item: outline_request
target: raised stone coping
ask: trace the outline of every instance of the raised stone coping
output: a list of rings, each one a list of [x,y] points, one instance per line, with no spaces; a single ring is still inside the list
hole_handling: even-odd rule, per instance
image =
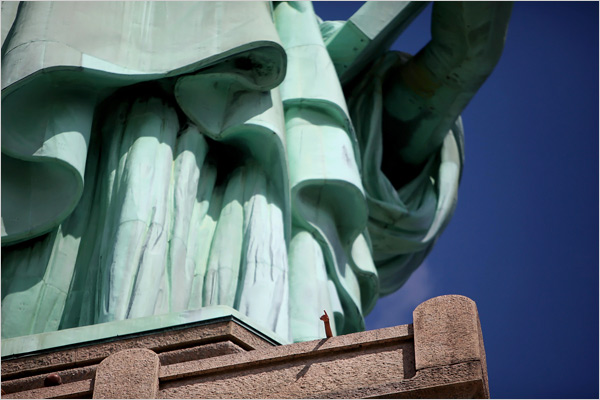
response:
[[[161,367],[159,377],[163,381],[220,372],[234,368],[238,369],[253,368],[267,364],[275,364],[308,357],[317,358],[324,354],[342,353],[369,347],[383,346],[413,338],[413,324],[362,332],[314,341],[295,343],[287,346],[275,347],[263,352],[249,352],[229,357],[219,357],[208,359],[192,361]]]
[[[3,358],[2,377],[3,398],[303,398],[489,398],[485,353],[477,309],[473,301],[463,296],[450,295],[432,298],[418,306],[413,313],[413,324],[399,326],[280,346],[272,339],[232,315],[211,319],[212,323],[186,323],[172,329],[138,332],[125,337],[84,342],[61,349],[52,348]],[[63,383],[58,386],[45,387],[45,378],[51,373],[60,375]]]
[[[213,306],[195,310],[110,322],[25,336],[1,340],[1,354],[3,360],[50,351],[63,350],[73,347],[88,346],[92,344],[118,340],[164,331],[182,329],[232,320],[274,345],[289,344],[289,341],[281,337],[269,329],[261,326],[236,310],[226,306]]]

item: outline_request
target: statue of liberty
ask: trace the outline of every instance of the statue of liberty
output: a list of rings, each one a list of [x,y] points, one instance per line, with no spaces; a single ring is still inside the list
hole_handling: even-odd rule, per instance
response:
[[[437,3],[433,6],[432,39],[416,56],[388,51],[389,46],[425,5],[421,3],[366,3],[349,21],[321,21],[309,2],[23,2],[2,5],[2,338],[6,338],[219,305],[228,305],[288,340],[301,341],[321,338],[319,317],[324,309],[332,316],[332,328],[337,335],[364,330],[364,318],[379,298],[400,288],[429,252],[454,212],[463,161],[463,128],[459,115],[493,69],[502,52],[511,4],[489,2]]]

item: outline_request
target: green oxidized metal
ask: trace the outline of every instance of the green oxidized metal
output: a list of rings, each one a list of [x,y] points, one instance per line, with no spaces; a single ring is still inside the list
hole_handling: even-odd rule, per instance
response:
[[[332,316],[331,327],[337,335],[364,329],[364,318],[380,296],[399,289],[428,253],[453,214],[462,164],[462,125],[458,115],[491,72],[502,51],[511,3],[442,3],[433,5],[432,41],[414,57],[386,50],[423,7],[423,3],[367,3],[347,22],[321,22],[308,2],[24,2],[2,5],[2,339],[105,323],[115,332],[115,321],[128,320],[127,332],[134,332],[137,317],[141,327],[175,323],[179,317],[146,319],[214,306],[227,306],[285,340],[304,341],[325,336],[319,317],[324,309]],[[84,340],[85,330],[72,331],[70,341]]]

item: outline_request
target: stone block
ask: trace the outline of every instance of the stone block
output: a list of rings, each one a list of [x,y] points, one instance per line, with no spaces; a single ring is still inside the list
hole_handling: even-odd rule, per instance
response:
[[[229,354],[241,353],[247,351],[230,341],[223,341],[225,342],[213,343],[165,352],[159,354],[160,361],[163,366],[213,357]]]
[[[485,397],[489,397],[489,389],[487,379],[487,369],[481,329],[477,308],[474,301],[464,296],[454,295],[447,295],[431,299],[421,304],[414,310],[413,315],[415,355],[416,370],[474,361],[480,362],[482,369],[482,376],[485,388]]]
[[[99,365],[96,371],[95,381],[93,391],[93,398],[102,399],[124,398],[131,399],[151,399],[155,398],[158,390],[158,375],[160,362],[157,354],[150,350],[146,349],[131,349],[121,351],[106,358]]]

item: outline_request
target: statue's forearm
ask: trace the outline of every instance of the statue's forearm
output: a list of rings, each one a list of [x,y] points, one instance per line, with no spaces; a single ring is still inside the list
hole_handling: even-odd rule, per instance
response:
[[[419,165],[438,149],[452,124],[494,68],[502,52],[512,3],[500,2],[440,2],[434,4],[432,19],[432,40],[410,61],[391,70],[384,85],[384,102],[385,106],[384,125],[384,139],[387,148],[393,148],[395,161],[399,156],[405,164]],[[393,129],[394,124],[402,129]]]

